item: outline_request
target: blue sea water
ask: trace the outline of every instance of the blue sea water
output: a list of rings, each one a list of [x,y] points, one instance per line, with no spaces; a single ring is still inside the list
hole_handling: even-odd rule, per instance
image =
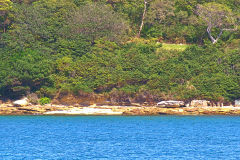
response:
[[[240,159],[240,117],[228,116],[139,116],[134,117],[122,116],[0,116],[0,160],[30,160],[34,159],[39,160],[45,160],[49,159],[54,160],[103,159],[164,159],[162,160],[171,159],[217,159]]]

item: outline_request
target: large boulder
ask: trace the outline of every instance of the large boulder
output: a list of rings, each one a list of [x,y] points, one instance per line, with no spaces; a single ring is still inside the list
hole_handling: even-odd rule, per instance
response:
[[[167,101],[162,101],[157,103],[157,106],[160,107],[173,108],[184,107],[185,106],[183,101],[178,101],[171,100]]]
[[[210,105],[210,101],[204,100],[192,100],[190,104],[191,107],[208,107]]]
[[[235,107],[240,107],[240,98],[239,100],[235,100]]]
[[[19,107],[27,106],[29,103],[28,98],[24,98],[20,100],[17,100],[13,102],[14,106]]]

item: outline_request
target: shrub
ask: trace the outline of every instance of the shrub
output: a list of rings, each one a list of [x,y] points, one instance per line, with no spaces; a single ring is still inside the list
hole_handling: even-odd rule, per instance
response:
[[[40,99],[39,102],[41,105],[49,104],[51,101],[51,99],[47,97],[44,97]]]

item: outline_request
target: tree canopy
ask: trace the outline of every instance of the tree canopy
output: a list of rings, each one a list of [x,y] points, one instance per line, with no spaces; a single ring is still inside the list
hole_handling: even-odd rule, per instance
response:
[[[211,38],[212,43],[216,43],[224,31],[233,31],[237,30],[237,20],[235,16],[232,12],[227,6],[213,2],[209,3],[207,3],[203,5],[198,5],[197,7],[197,11],[198,15],[202,18],[207,25],[207,30],[210,40]],[[214,38],[211,33],[214,28],[216,28],[220,30],[220,32],[217,37],[218,38]]]

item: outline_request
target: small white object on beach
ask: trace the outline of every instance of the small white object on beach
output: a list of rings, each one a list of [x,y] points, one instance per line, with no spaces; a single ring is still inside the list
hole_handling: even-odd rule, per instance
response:
[[[20,99],[22,100],[17,100],[13,102],[14,106],[20,107],[27,106],[29,104],[28,99],[29,98],[24,97],[26,98]]]

